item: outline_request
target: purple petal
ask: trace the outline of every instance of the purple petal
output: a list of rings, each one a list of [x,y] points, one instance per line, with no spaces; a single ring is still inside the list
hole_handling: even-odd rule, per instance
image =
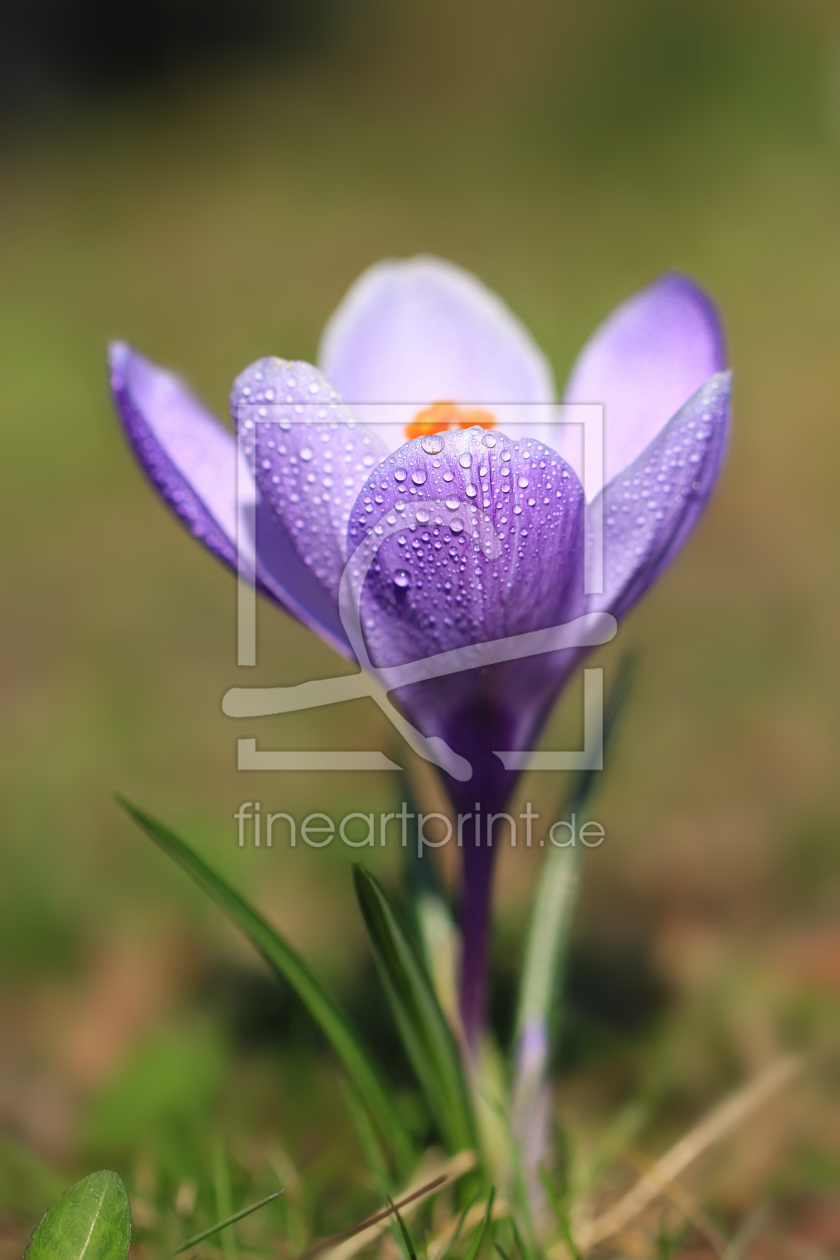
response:
[[[386,668],[445,652],[567,623],[583,612],[582,575],[584,515],[582,489],[558,454],[530,439],[514,443],[501,434],[472,429],[415,440],[377,467],[353,508],[348,532],[351,551],[370,539],[382,539],[362,589],[360,612],[368,652],[375,667]],[[474,779],[451,787],[458,801],[484,789],[500,802],[511,785],[500,772],[493,749],[526,747],[561,683],[575,652],[567,649],[468,669],[401,687],[395,694],[424,736],[437,736],[474,765]]]
[[[321,372],[308,363],[269,358],[255,362],[236,378],[231,394],[231,412],[241,436],[243,453],[255,475],[260,494],[290,537],[298,555],[316,581],[335,603],[346,560],[348,520],[353,506],[372,469],[386,456],[380,441],[359,423]]]
[[[441,652],[538,630],[570,621],[582,612],[583,498],[579,482],[556,453],[530,439],[512,443],[503,435],[472,429],[414,441],[390,457],[371,475],[352,512],[349,531],[351,550],[382,529],[383,538],[363,588],[360,612],[370,658],[380,668],[426,658]],[[425,735],[438,735],[469,760],[484,760],[497,747],[514,748],[529,737],[556,690],[558,675],[572,652],[565,650],[460,672],[401,688],[397,697]],[[474,783],[460,789],[472,795]]]
[[[618,618],[624,616],[670,563],[697,521],[714,487],[725,453],[729,424],[731,372],[715,374],[682,408],[635,462],[607,485],[599,497],[603,505],[604,555],[604,594],[590,597],[590,611],[608,611]]]
[[[722,326],[712,301],[687,277],[669,273],[619,306],[591,337],[573,368],[564,395],[564,401],[603,403],[605,410],[605,485],[636,460],[669,420],[711,376],[725,369],[727,362]],[[580,474],[579,436],[569,427],[562,432],[558,448]]]
[[[110,347],[110,381],[116,408],[135,456],[162,498],[198,539],[233,569],[237,569],[237,525],[241,536],[244,569],[261,590],[327,640],[346,656],[352,654],[339,619],[336,602],[315,580],[299,556],[287,532],[266,505],[260,502],[245,460],[238,460],[236,439],[202,405],[176,376],[163,370],[122,342]],[[256,560],[249,519],[256,499],[255,520],[259,546]],[[242,499],[242,513],[237,506],[237,478]]]
[[[364,273],[353,285],[325,328],[319,355],[321,368],[365,423],[382,425],[383,440],[392,452],[406,440],[405,428],[422,408],[441,400],[467,404],[527,404],[518,408],[505,408],[507,416],[538,423],[551,417],[530,404],[550,404],[556,397],[551,367],[524,326],[495,294],[464,270],[434,257],[379,263]]]
[[[232,567],[236,567],[236,480],[237,474],[236,441],[174,375],[161,369],[125,343],[113,343],[109,352],[110,382],[117,411],[139,463],[166,502],[199,540]]]

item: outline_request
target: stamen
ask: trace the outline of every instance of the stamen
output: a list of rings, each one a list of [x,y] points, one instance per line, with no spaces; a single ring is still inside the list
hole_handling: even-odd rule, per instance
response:
[[[476,426],[486,429],[496,428],[497,421],[491,413],[479,408],[466,408],[449,401],[439,401],[418,412],[412,422],[405,426],[405,432],[408,440],[457,429],[465,430]]]

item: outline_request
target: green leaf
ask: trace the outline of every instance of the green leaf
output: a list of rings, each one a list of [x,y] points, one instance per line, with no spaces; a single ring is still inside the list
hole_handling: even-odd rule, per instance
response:
[[[393,1154],[400,1172],[408,1173],[413,1161],[412,1143],[400,1119],[391,1103],[367,1055],[340,1010],[297,953],[248,901],[209,866],[181,839],[165,826],[120,796],[116,796],[119,802],[149,836],[195,880],[241,929],[272,969],[293,988],[336,1052],[357,1092],[363,1100]]]
[[[64,1192],[49,1209],[34,1234],[25,1254],[27,1260],[126,1260],[131,1239],[131,1224],[129,1200],[122,1182],[115,1172],[102,1171],[90,1175]]]
[[[453,1152],[475,1146],[475,1127],[460,1059],[452,1033],[417,954],[405,933],[381,885],[358,863],[353,869],[357,896],[379,970],[405,1047],[446,1146]]]

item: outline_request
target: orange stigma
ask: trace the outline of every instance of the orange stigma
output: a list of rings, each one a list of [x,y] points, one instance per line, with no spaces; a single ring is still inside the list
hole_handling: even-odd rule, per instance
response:
[[[495,428],[497,421],[490,412],[477,408],[466,408],[449,401],[439,401],[418,412],[413,421],[406,425],[405,432],[408,440],[453,430],[465,430],[476,426],[486,429]]]

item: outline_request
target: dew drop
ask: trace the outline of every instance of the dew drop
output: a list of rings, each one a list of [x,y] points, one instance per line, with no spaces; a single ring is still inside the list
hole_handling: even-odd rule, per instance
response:
[[[416,470],[412,472],[411,478],[413,483],[418,486],[422,485],[426,482],[427,478],[425,471],[421,470]]]
[[[457,534],[455,535],[462,533],[464,529],[464,523],[459,518],[455,518],[450,523],[449,527],[452,533]]]
[[[518,486],[523,489],[527,488],[529,484],[529,480],[526,476],[521,476],[518,480]]]
[[[437,435],[429,435],[421,438],[421,446],[425,453],[432,455],[440,453],[444,445],[443,439]]]
[[[484,445],[491,449],[495,447],[497,443],[496,437],[490,433],[486,433],[483,439]]]
[[[477,493],[477,488],[471,484],[466,487],[465,492],[468,497],[472,499],[476,497]]]
[[[460,501],[455,497],[450,497],[445,500],[446,506],[449,510],[453,511],[457,509],[460,505]]]
[[[466,452],[459,457],[459,463],[462,468],[469,468],[471,465],[471,455],[467,452]]]
[[[302,448],[299,453],[300,459],[306,462],[311,461],[314,457],[314,451],[308,446]]]
[[[417,522],[421,524],[427,524],[430,519],[430,513],[425,509],[422,508],[417,510],[416,517]]]
[[[405,481],[407,476],[405,469],[401,468],[397,468],[394,473],[394,477],[397,482],[401,483]]]
[[[400,589],[407,589],[411,584],[411,579],[409,573],[404,570],[399,570],[394,573],[393,580],[394,585]]]

